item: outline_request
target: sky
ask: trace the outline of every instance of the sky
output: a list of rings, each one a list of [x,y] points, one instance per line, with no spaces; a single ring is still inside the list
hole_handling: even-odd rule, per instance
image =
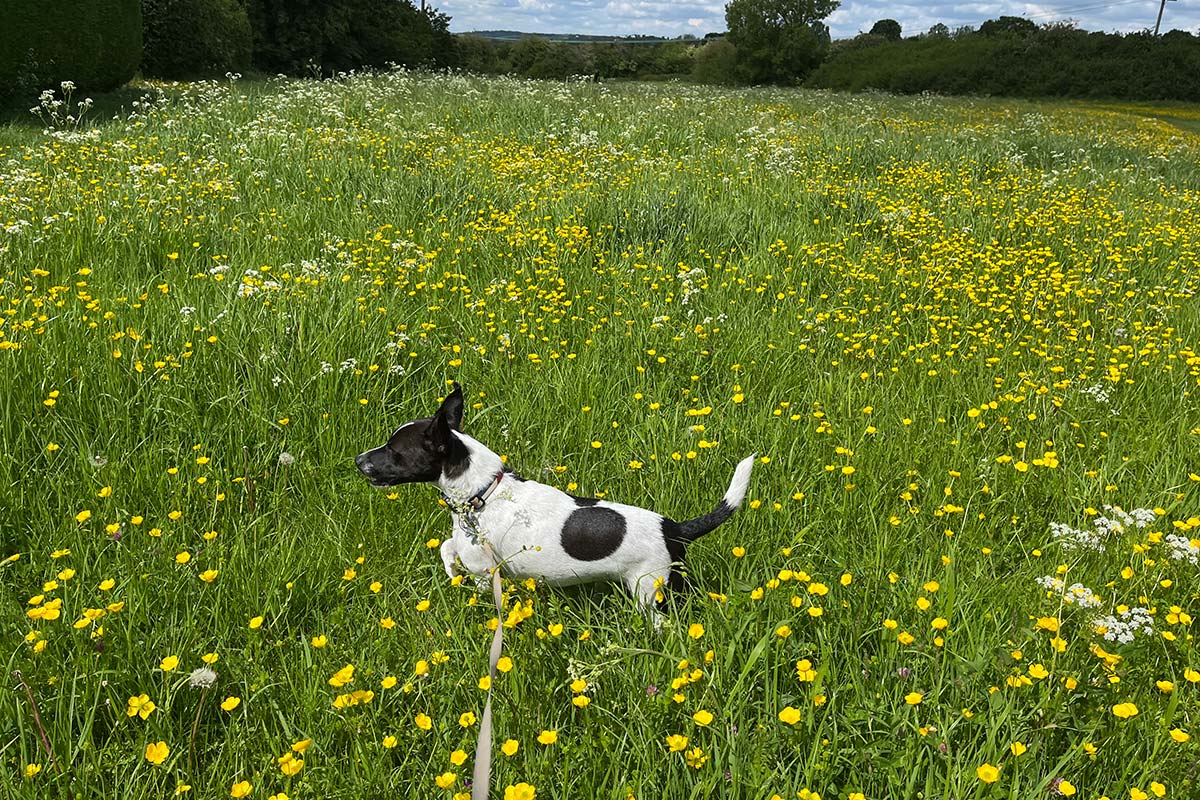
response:
[[[500,29],[544,33],[578,33],[604,35],[644,34],[672,37],[690,33],[697,36],[725,30],[723,2],[611,0],[427,0],[452,17],[451,30],[457,32]],[[940,21],[952,29],[965,25],[977,26],[985,20],[1005,15],[1023,16],[1039,24],[1069,19],[1085,30],[1127,32],[1153,28],[1159,7],[1159,0],[1049,0],[1043,3],[1009,2],[979,2],[951,3],[938,0],[899,3],[888,0],[842,0],[841,7],[826,19],[834,39],[852,37],[871,28],[876,19],[889,18],[899,21],[905,36],[924,32]],[[1163,16],[1162,33],[1175,28],[1197,33],[1200,29],[1200,0],[1168,0]]]

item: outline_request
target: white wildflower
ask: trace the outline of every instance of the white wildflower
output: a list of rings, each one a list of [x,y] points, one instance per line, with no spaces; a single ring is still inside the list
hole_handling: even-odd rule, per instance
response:
[[[1037,583],[1049,592],[1057,593],[1061,593],[1065,585],[1063,580],[1055,576],[1047,576],[1036,579]]]
[[[1179,561],[1187,561],[1193,565],[1197,565],[1200,554],[1200,540],[1190,540],[1185,537],[1175,534],[1169,534],[1164,538],[1168,549],[1167,557],[1172,560]]]
[[[1035,581],[1049,593],[1059,597],[1064,604],[1077,606],[1083,608],[1095,608],[1101,605],[1101,598],[1089,588],[1078,582],[1068,587],[1062,579],[1056,576],[1048,575],[1037,579]]]
[[[1110,394],[1108,390],[1104,388],[1102,384],[1098,383],[1094,385],[1080,390],[1080,394],[1088,396],[1097,402],[1103,404],[1108,404],[1110,401]]]
[[[1133,607],[1113,615],[1098,618],[1092,622],[1097,634],[1102,635],[1105,640],[1128,644],[1139,634],[1153,635],[1154,631],[1152,618],[1145,607]]]
[[[1063,594],[1063,601],[1067,604],[1076,605],[1083,608],[1095,608],[1101,606],[1101,598],[1097,595],[1089,588],[1080,583],[1074,583]]]
[[[1102,530],[1090,531],[1075,529],[1063,523],[1051,522],[1050,531],[1055,541],[1068,550],[1079,549],[1091,550],[1104,553],[1105,549],[1102,539],[1107,531]]]

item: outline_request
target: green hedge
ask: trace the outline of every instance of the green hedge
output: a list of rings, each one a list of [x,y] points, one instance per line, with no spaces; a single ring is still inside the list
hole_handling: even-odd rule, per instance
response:
[[[1200,37],[1176,30],[1157,38],[1146,32],[1126,34],[1091,33],[1060,26],[1049,27],[945,37],[923,37],[894,42],[853,42],[841,45],[806,82],[809,87],[851,91],[874,89],[898,93],[932,92],[954,94],[1112,98],[1142,100],[1200,101],[1200,82],[1189,76],[1200,75]]]
[[[249,68],[251,53],[251,30],[244,7],[235,0],[142,0],[144,40],[142,71],[147,76],[174,79],[221,76],[228,72],[239,72]]]
[[[81,90],[102,91],[118,87],[133,77],[140,62],[142,45],[142,20],[139,0],[6,0],[0,28],[0,96],[19,96],[34,95],[43,88],[56,88],[60,82],[70,80]]]

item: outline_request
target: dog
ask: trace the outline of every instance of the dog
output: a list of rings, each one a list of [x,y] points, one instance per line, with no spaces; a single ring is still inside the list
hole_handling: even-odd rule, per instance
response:
[[[356,456],[356,465],[364,477],[377,488],[420,482],[436,484],[453,515],[453,534],[439,549],[446,573],[452,578],[460,574],[459,565],[475,576],[486,576],[499,566],[508,578],[538,578],[548,585],[568,585],[603,580],[623,583],[645,613],[663,604],[667,591],[678,592],[683,588],[682,567],[686,546],[729,519],[745,498],[755,454],[738,463],[726,494],[710,513],[679,523],[647,509],[605,500],[572,496],[548,485],[524,479],[507,468],[498,454],[462,431],[463,392],[455,382],[433,417],[414,420],[399,427],[385,444]]]

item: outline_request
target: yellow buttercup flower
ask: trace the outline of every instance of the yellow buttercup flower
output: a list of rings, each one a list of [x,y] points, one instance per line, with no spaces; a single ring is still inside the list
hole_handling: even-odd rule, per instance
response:
[[[1126,702],[1112,706],[1112,713],[1116,716],[1122,719],[1128,719],[1137,715],[1140,711],[1135,704],[1131,702]]]
[[[128,699],[126,712],[128,717],[138,716],[143,720],[147,719],[156,708],[156,706],[145,693],[137,696],[133,696]]]
[[[150,762],[156,765],[161,765],[165,759],[169,756],[170,750],[167,744],[162,741],[157,741],[159,742],[147,744],[145,752],[145,759]]]
[[[791,706],[787,706],[779,712],[778,717],[781,721],[789,725],[794,725],[800,720],[801,716],[800,711]]]
[[[524,782],[513,785],[509,785],[505,789],[503,800],[535,800],[536,794],[536,787]]]

